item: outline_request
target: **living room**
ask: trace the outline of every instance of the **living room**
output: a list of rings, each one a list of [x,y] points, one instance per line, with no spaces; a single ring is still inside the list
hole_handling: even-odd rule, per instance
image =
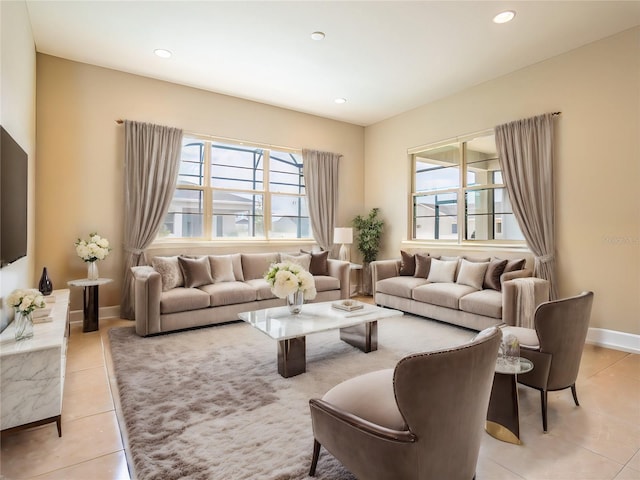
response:
[[[67,281],[86,276],[86,265],[75,254],[73,241],[95,230],[109,239],[115,248],[100,266],[101,275],[115,280],[100,288],[100,316],[118,316],[122,273],[124,129],[114,121],[128,119],[178,127],[188,132],[262,144],[340,152],[338,225],[348,226],[354,217],[378,206],[386,222],[380,259],[398,258],[401,249],[422,248],[438,253],[444,247],[413,241],[409,235],[410,164],[407,150],[494,127],[499,124],[548,112],[563,112],[555,121],[556,235],[559,297],[566,297],[587,289],[596,292],[588,339],[591,344],[638,353],[640,295],[640,276],[632,270],[640,264],[640,204],[635,191],[640,172],[640,69],[638,17],[630,21],[629,27],[592,42],[444,96],[370,124],[342,121],[58,57],[36,51],[26,2],[2,2],[2,103],[0,121],[29,155],[28,249],[26,257],[0,270],[0,293],[4,299],[14,288],[35,285],[45,265],[56,288],[66,288]],[[250,252],[282,248],[264,241],[215,243],[215,253]],[[72,322],[82,319],[82,293],[73,289],[71,300]],[[495,247],[458,247],[499,256],[503,251]],[[309,242],[286,242],[284,248],[310,247]]]

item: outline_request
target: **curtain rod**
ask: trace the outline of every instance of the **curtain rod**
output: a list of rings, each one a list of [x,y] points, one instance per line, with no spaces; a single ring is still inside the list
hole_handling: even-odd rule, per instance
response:
[[[553,111],[552,116],[558,116],[562,114],[562,112],[554,112]]]

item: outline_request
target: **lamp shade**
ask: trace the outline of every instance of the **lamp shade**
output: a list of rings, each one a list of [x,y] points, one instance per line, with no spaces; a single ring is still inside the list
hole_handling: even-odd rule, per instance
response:
[[[353,228],[334,228],[334,243],[339,244],[353,244]]]

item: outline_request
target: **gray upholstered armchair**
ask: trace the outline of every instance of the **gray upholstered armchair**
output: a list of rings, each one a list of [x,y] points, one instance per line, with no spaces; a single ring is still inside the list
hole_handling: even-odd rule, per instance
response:
[[[575,405],[579,406],[575,385],[588,329],[594,294],[590,292],[583,292],[577,296],[543,303],[537,307],[534,317],[534,329],[515,327],[504,327],[503,334],[513,333],[521,343],[520,355],[532,361],[535,367],[532,371],[518,376],[518,382],[539,390],[541,395],[541,403],[543,430],[547,432],[547,392],[571,388]]]
[[[359,478],[370,480],[435,479],[470,480],[474,477],[487,410],[501,334],[495,326],[481,332],[472,342],[451,349],[410,355],[400,360],[394,369],[377,371],[348,380],[331,389],[323,398],[310,400],[314,437],[314,449],[310,475],[315,475],[321,445]]]

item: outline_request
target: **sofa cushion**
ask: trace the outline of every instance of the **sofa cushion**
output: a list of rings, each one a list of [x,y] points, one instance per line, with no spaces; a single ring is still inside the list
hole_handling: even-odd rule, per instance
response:
[[[486,271],[489,265],[489,262],[474,262],[464,259],[462,259],[460,263],[460,268],[456,282],[456,283],[470,286],[478,290],[482,290]]]
[[[491,289],[499,291],[501,290],[501,285],[500,278],[507,264],[507,260],[501,260],[494,258],[490,262],[486,272],[484,281],[483,288]]]
[[[329,251],[325,251],[317,252],[301,250],[301,253],[307,253],[311,255],[311,260],[310,264],[309,271],[312,275],[328,275],[328,262],[327,262]]]
[[[334,290],[340,290],[340,280],[336,277],[321,275],[314,276],[315,288],[317,292],[329,291]]]
[[[415,260],[416,266],[414,276],[420,278],[427,278],[429,274],[430,270],[431,262],[434,257],[430,257],[429,254],[415,253]]]
[[[500,319],[502,318],[502,293],[498,291],[490,289],[485,289],[468,294],[459,299],[459,309],[466,312],[493,318]]]
[[[532,349],[540,349],[539,339],[537,335],[536,330],[527,328],[511,326],[507,326],[502,328],[503,338],[510,334],[515,336],[518,340],[520,346],[525,347]]]
[[[210,255],[209,257],[211,272],[214,283],[236,281],[233,265],[233,260],[231,255]]]
[[[241,254],[243,275],[245,281],[259,278],[263,278],[266,273],[272,264],[279,262],[279,253],[251,253],[249,254]]]
[[[377,282],[375,288],[376,292],[406,298],[412,298],[412,292],[414,288],[426,284],[427,280],[424,278],[409,277],[403,276],[405,277],[392,277],[381,280]]]
[[[323,396],[323,400],[345,411],[376,424],[390,429],[403,431],[409,429],[397,406],[393,384],[394,369],[385,369],[372,372],[349,379],[335,386]]]
[[[257,298],[256,290],[252,287],[242,282],[225,282],[201,286],[199,289],[209,295],[209,305],[213,307],[243,303],[255,301]]]
[[[455,283],[428,283],[428,284],[416,287],[412,293],[412,299],[422,302],[458,310],[460,298],[477,290],[472,287]]]
[[[210,263],[207,256],[192,258],[181,256],[178,259],[184,278],[184,285],[188,288],[200,286],[213,283],[210,270]]]
[[[458,263],[458,260],[446,260],[432,259],[427,281],[435,283],[450,283],[454,282]]]
[[[310,270],[311,256],[310,254],[302,253],[298,254],[294,254],[280,253],[280,262],[286,262],[293,263],[301,266],[304,270],[308,271]]]
[[[263,278],[245,281],[244,283],[248,285],[255,290],[256,294],[256,300],[263,300],[277,298],[277,296],[273,293],[270,284]]]
[[[399,271],[400,276],[413,276],[415,273],[416,263],[415,256],[405,251],[401,250],[401,256],[400,273]]]
[[[164,314],[201,309],[209,306],[210,302],[209,295],[196,288],[190,288],[178,287],[161,294],[160,299],[160,313]]]
[[[173,256],[169,257],[154,257],[152,260],[152,267],[161,275],[162,291],[167,291],[177,287],[181,287],[184,286],[184,278],[179,263],[178,256]]]

